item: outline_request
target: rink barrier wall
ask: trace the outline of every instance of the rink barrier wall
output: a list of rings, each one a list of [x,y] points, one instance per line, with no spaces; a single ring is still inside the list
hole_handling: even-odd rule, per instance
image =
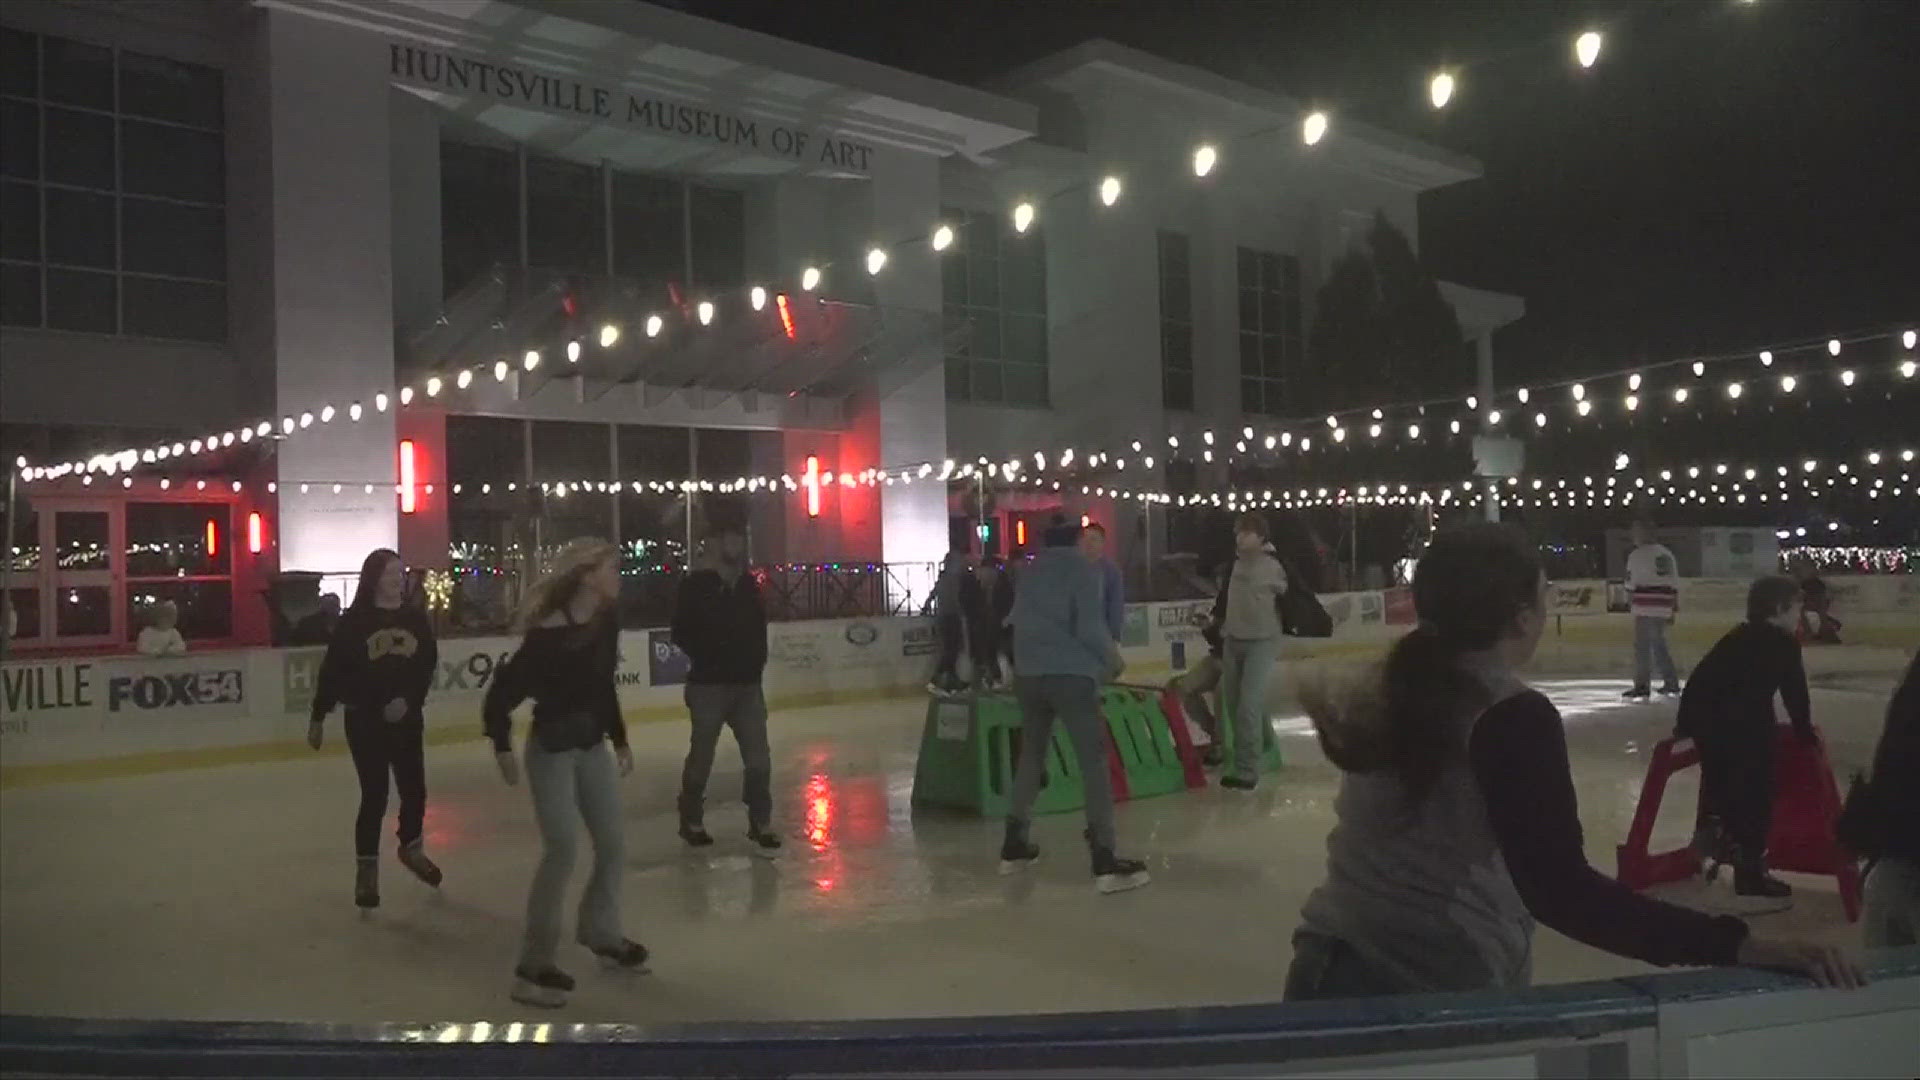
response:
[[[1490,993],[1052,1015],[791,1023],[722,1023],[668,1026],[542,1022],[391,1023],[376,1025],[85,1020],[0,1015],[0,1072],[44,1077],[510,1075],[526,1078],[574,1076],[1100,1076],[1543,1077],[1912,1077],[1920,1071],[1920,947],[1867,955],[1868,987],[1847,992],[1814,990],[1804,980],[1750,970],[1693,971]]]
[[[0,787],[137,775],[180,768],[284,760],[310,754],[303,742],[320,647],[189,653],[183,657],[89,656],[24,659],[0,666]],[[784,622],[771,625],[765,686],[773,709],[799,709],[918,694],[929,675],[938,646],[932,621],[921,617]],[[1555,582],[1550,597],[1555,622],[1536,667],[1625,671],[1629,656],[1629,617],[1606,611],[1611,584],[1602,581]],[[430,745],[478,739],[480,703],[489,680],[517,644],[511,637],[445,639],[426,710]],[[1893,666],[1920,641],[1920,576],[1829,579],[1848,640],[1889,650],[1869,666]],[[1347,662],[1374,655],[1414,621],[1409,590],[1394,589],[1324,595],[1335,629],[1331,639],[1287,639],[1281,662]],[[1211,611],[1210,599],[1130,605],[1122,641],[1129,682],[1152,682],[1198,661],[1207,648],[1192,620]],[[679,719],[686,662],[661,628],[622,632],[619,675],[622,710],[630,723]],[[1673,641],[1684,663],[1738,619],[1747,582],[1686,579]],[[342,750],[338,715],[329,722],[331,750]],[[1819,649],[1809,649],[1809,669],[1820,670]]]

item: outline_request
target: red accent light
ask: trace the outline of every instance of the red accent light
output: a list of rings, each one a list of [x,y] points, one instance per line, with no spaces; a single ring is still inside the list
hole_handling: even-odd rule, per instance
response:
[[[1016,519],[1015,524],[1015,542],[1017,546],[1024,547],[1027,543],[1027,532],[1026,521],[1023,519]]]
[[[262,514],[257,511],[253,511],[248,514],[247,530],[248,550],[256,554],[262,551],[264,544],[264,524]]]
[[[575,297],[569,293],[562,296],[561,306],[564,314],[570,318],[576,316],[578,312],[578,303]]]
[[[776,295],[776,304],[786,337],[790,340],[796,339],[796,329],[787,294],[782,293]]]
[[[409,439],[399,442],[400,509],[403,514],[413,514],[417,509],[416,467],[415,441]]]
[[[821,482],[818,458],[810,455],[806,460],[806,470],[802,481],[807,493],[807,512],[810,517],[817,517],[820,512],[820,498]]]
[[[218,531],[216,519],[210,518],[206,521],[205,532],[205,543],[206,553],[209,558],[218,555]]]

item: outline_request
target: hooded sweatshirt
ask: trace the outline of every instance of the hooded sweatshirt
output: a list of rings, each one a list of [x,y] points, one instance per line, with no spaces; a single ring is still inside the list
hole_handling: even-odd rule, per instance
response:
[[[1014,628],[1014,666],[1021,676],[1072,675],[1103,681],[1112,673],[1115,645],[1104,614],[1100,574],[1074,546],[1048,546],[1024,572],[1015,595],[1012,617]]]
[[[407,702],[407,721],[422,723],[421,709],[437,665],[437,645],[427,614],[409,603],[390,610],[370,603],[350,608],[343,615],[328,646],[318,677],[311,713],[312,720],[319,723],[337,705],[344,705],[349,713],[379,712],[396,697]]]

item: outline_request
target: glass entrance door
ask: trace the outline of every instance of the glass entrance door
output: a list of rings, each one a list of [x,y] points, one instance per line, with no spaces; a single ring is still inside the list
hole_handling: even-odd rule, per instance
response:
[[[40,644],[57,647],[86,647],[118,644],[125,636],[123,605],[116,602],[118,580],[122,574],[120,507],[113,504],[58,503],[40,513],[41,543]]]

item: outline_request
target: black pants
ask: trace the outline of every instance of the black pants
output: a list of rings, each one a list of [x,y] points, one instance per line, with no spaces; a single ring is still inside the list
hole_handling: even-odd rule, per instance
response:
[[[1700,820],[1714,819],[1732,848],[1734,861],[1744,864],[1762,864],[1771,825],[1773,791],[1775,734],[1772,715],[1761,717],[1714,717],[1695,738],[1701,757]]]
[[[938,665],[935,675],[935,681],[957,680],[957,662],[965,642],[964,620],[958,613],[939,615],[937,621],[937,630],[940,648]]]
[[[372,857],[379,853],[379,832],[387,807],[390,772],[400,800],[398,838],[403,847],[421,839],[426,798],[422,722],[417,715],[392,724],[377,711],[348,710],[345,723],[347,741],[360,784],[361,796],[355,824],[355,847],[357,856]]]
[[[977,682],[987,673],[999,674],[1000,668],[1000,627],[991,621],[991,617],[983,616],[972,623],[970,654]]]

